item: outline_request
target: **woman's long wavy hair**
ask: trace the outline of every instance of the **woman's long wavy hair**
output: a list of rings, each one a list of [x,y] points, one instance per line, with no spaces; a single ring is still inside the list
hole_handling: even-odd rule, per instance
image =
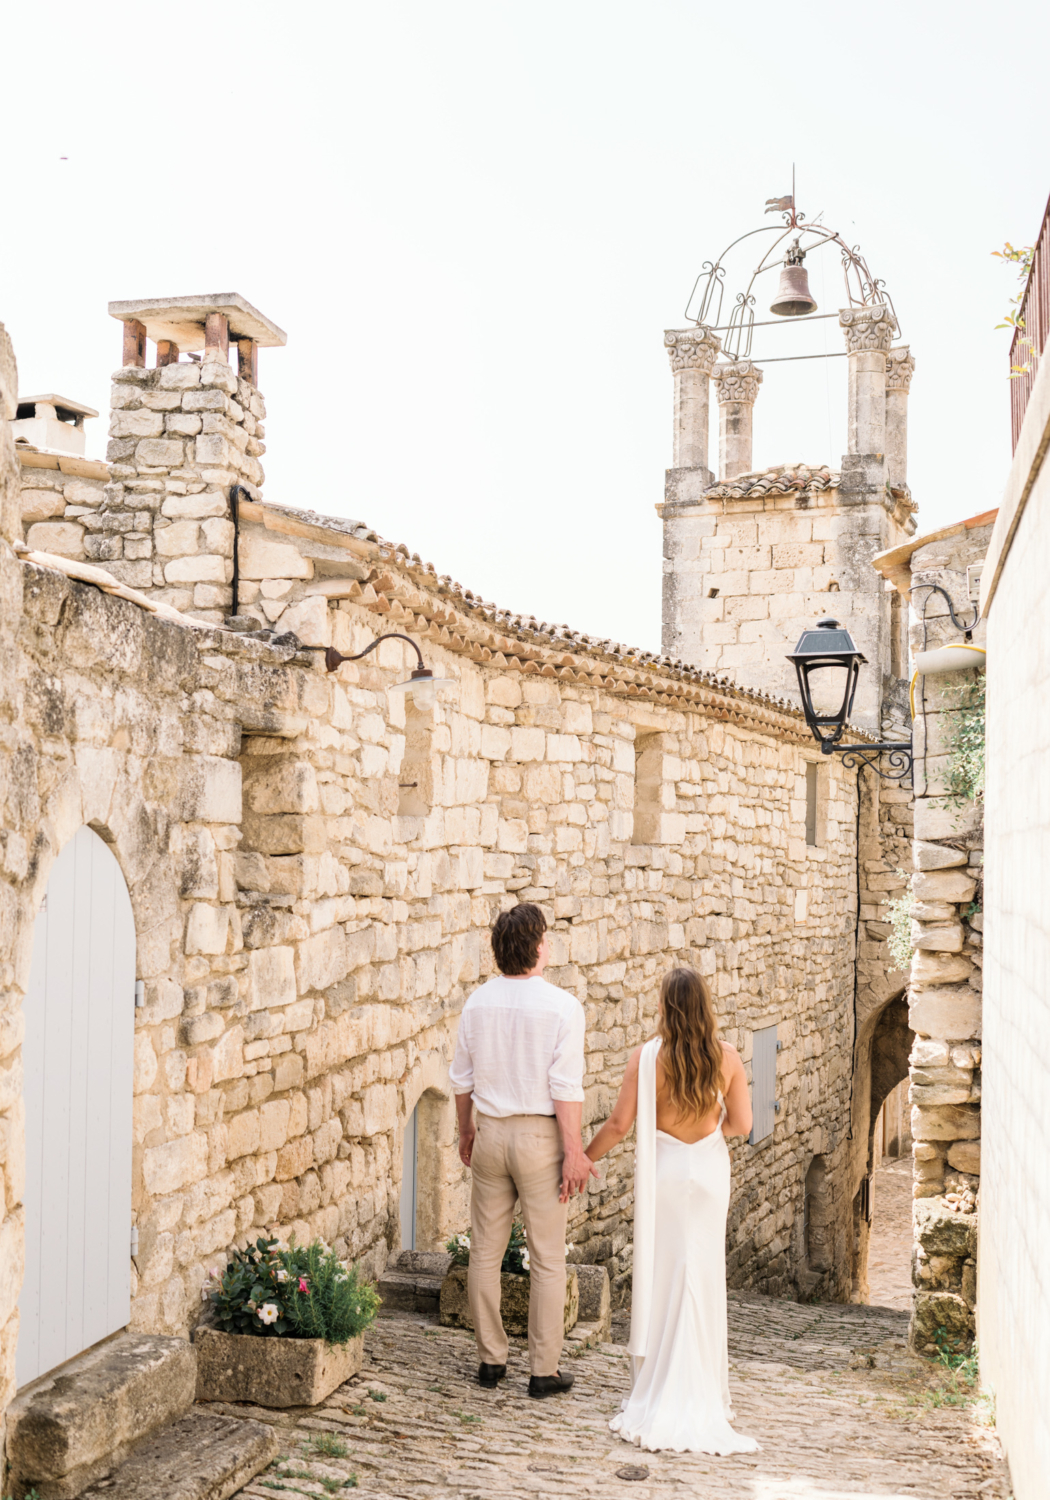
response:
[[[661,987],[661,1012],[657,1033],[662,1040],[659,1058],[668,1095],[678,1118],[705,1115],[714,1107],[721,1084],[722,1047],[717,1034],[717,1023],[707,986],[703,978],[693,968],[679,967],[665,974]]]

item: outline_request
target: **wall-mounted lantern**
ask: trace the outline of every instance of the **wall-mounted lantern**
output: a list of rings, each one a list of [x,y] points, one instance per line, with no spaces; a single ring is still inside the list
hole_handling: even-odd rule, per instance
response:
[[[394,632],[381,635],[361,652],[353,655],[344,655],[333,647],[309,649],[324,649],[326,671],[333,672],[345,661],[356,661],[367,655],[385,640],[396,639],[404,641],[413,647],[417,656],[417,665],[412,671],[409,678],[388,688],[387,692],[404,692],[418,708],[426,710],[433,706],[436,698],[436,689],[440,686],[452,685],[454,679],[436,678],[431,669],[426,667],[419,647],[413,639],[403,634]]]
[[[866,663],[866,658],[856,647],[849,633],[837,620],[826,618],[819,621],[815,629],[804,631],[794,651],[787,656],[795,666],[806,722],[825,755],[842,752],[846,767],[868,765],[885,779],[901,779],[910,773],[913,764],[912,741],[901,743],[839,744],[852,709],[861,665]],[[887,753],[889,769],[884,772],[877,763],[883,753]]]

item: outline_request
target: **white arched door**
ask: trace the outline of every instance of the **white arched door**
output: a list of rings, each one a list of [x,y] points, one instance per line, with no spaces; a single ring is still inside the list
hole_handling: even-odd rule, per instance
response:
[[[136,947],[131,902],[121,870],[107,845],[86,826],[59,853],[35,925],[23,1054],[26,1119],[26,1257],[16,1361],[16,1383],[20,1387],[126,1325],[129,1319],[133,1068]]]

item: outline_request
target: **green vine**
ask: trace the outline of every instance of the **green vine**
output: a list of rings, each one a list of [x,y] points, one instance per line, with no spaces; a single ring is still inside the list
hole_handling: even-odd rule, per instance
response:
[[[889,901],[888,910],[891,933],[887,943],[890,954],[897,968],[904,969],[909,966],[914,952],[911,931],[911,913],[913,902],[912,884],[914,877],[908,877],[902,869],[898,869],[897,874],[908,883],[900,896]]]
[[[956,699],[950,721],[947,746],[948,760],[946,781],[948,798],[958,807],[967,802],[980,803],[983,799],[985,787],[985,737],[986,681],[984,672],[979,672],[970,680],[960,684],[952,690]]]
[[[1017,348],[1029,350],[1023,365],[1011,365],[1010,380],[1031,372],[1034,349],[1031,338],[1025,334],[1025,323],[1020,312],[1034,256],[1034,246],[1016,247],[1006,241],[1003,250],[990,252],[993,256],[1018,265],[1021,289],[1011,301],[1003,322],[996,325],[996,329],[1011,328],[1021,333]]]

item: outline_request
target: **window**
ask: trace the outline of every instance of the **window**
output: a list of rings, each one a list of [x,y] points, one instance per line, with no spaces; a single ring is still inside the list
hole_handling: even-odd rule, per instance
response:
[[[776,1098],[777,1027],[775,1025],[753,1032],[752,1065],[752,1091],[753,1125],[749,1143],[755,1145],[773,1133],[779,1108]]]

